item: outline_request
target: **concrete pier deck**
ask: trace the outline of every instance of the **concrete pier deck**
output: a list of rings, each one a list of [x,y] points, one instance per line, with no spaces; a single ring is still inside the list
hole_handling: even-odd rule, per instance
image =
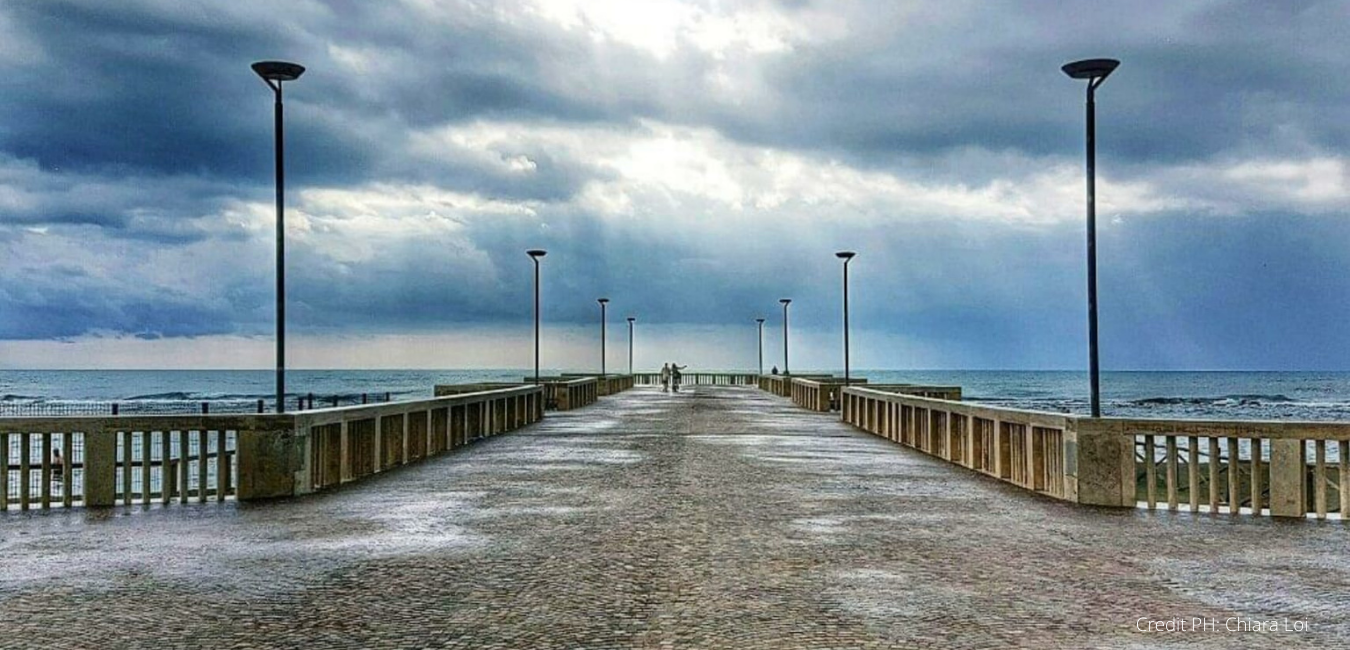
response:
[[[310,497],[255,504],[213,504],[16,513],[0,516],[0,647],[130,647],[817,648],[1350,647],[1350,566],[1345,523],[1084,508],[1043,498],[851,429],[832,415],[802,411],[784,400],[750,388],[691,386],[677,396],[638,388],[443,457]],[[1139,619],[1216,619],[1216,632],[1145,633],[1135,630]],[[1225,621],[1303,620],[1311,629],[1297,632],[1226,632]]]

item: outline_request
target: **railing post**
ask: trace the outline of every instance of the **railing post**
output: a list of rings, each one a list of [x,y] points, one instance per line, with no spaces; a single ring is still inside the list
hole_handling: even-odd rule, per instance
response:
[[[1304,440],[1299,439],[1271,439],[1270,444],[1269,488],[1270,492],[1269,503],[1271,516],[1303,518],[1307,514],[1306,467],[1306,453]]]
[[[297,493],[295,480],[296,470],[303,463],[301,441],[294,431],[288,429],[277,431],[264,431],[242,430],[237,433],[238,476],[237,497],[240,501],[292,496]],[[186,485],[183,490],[186,495]]]
[[[115,430],[86,431],[84,438],[84,504],[90,507],[102,507],[115,505],[116,493],[116,472],[117,434]]]
[[[1067,478],[1066,497],[1081,504],[1120,507],[1133,507],[1136,501],[1135,436],[1120,425],[1098,419],[1076,418],[1069,420],[1064,440]]]

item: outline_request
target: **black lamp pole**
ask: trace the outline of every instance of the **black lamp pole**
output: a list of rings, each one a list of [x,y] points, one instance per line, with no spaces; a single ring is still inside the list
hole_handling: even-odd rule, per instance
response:
[[[845,383],[848,384],[850,379],[850,354],[849,325],[849,293],[848,270],[849,262],[856,256],[856,252],[848,251],[836,252],[837,257],[843,260],[843,329]]]
[[[635,317],[628,317],[627,319],[629,330],[629,353],[628,368],[630,377],[633,373],[633,362],[634,340],[634,329]]]
[[[609,299],[605,298],[601,298],[596,301],[600,304],[601,310],[601,330],[602,334],[601,339],[601,376],[606,376],[606,320],[606,309]]]
[[[1098,339],[1097,258],[1096,253],[1095,184],[1095,90],[1120,63],[1114,59],[1090,59],[1073,62],[1062,66],[1062,70],[1071,78],[1088,80],[1086,92],[1086,109],[1087,243],[1088,307],[1089,329],[1089,364],[1092,417],[1101,417]]]
[[[276,316],[277,320],[276,353],[276,388],[277,410],[280,414],[285,412],[285,270],[284,203],[285,172],[284,159],[283,82],[297,80],[306,69],[299,64],[277,61],[259,61],[250,66],[274,92],[275,171],[276,213]]]
[[[763,375],[763,330],[765,319],[763,318],[757,318],[759,340],[758,351],[758,363],[759,375]]]
[[[540,248],[527,251],[527,255],[534,261],[534,341],[535,345],[534,356],[534,380],[536,385],[540,383],[540,259],[548,253]]]
[[[783,336],[784,354],[784,375],[790,374],[789,365],[789,321],[788,308],[792,300],[785,298],[780,300],[783,306],[783,324],[784,332]]]

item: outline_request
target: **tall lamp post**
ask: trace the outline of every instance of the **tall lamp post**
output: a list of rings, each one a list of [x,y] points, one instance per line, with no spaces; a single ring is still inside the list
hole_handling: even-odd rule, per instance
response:
[[[758,351],[758,374],[763,376],[763,330],[765,319],[763,318],[757,318],[759,340]]]
[[[850,376],[849,299],[848,267],[850,262],[857,254],[853,251],[841,251],[836,253],[837,257],[843,260],[843,333],[844,355],[845,384],[849,384]]]
[[[605,298],[601,298],[596,301],[600,304],[601,310],[601,376],[606,376],[606,323],[607,319],[606,314],[606,310],[609,299]]]
[[[277,322],[276,351],[276,388],[277,412],[285,413],[285,258],[284,235],[284,194],[285,178],[284,155],[283,100],[282,82],[294,81],[304,73],[305,68],[298,64],[279,61],[259,61],[250,66],[274,92],[276,225],[276,314]]]
[[[789,362],[789,325],[788,308],[792,300],[785,298],[779,301],[783,306],[783,325],[784,331],[783,335],[784,357],[784,375],[790,375]]]
[[[531,258],[534,264],[534,371],[534,381],[537,386],[540,382],[540,292],[540,259],[548,253],[544,250],[540,249],[527,250],[527,255]]]
[[[630,316],[626,319],[628,323],[629,337],[628,373],[631,377],[633,373],[633,362],[634,340],[634,329],[635,317]]]
[[[1093,418],[1101,417],[1098,342],[1098,315],[1095,203],[1095,90],[1119,65],[1119,60],[1102,58],[1076,61],[1062,66],[1062,70],[1072,79],[1087,79],[1086,96],[1086,131],[1087,265],[1089,338],[1089,364],[1091,399],[1091,414]]]

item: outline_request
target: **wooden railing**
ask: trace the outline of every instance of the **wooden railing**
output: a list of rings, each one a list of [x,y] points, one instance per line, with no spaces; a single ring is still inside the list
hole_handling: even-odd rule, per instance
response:
[[[309,478],[294,488],[296,493],[325,489],[444,453],[486,437],[518,429],[543,419],[543,388],[527,385],[515,385],[495,389],[458,392],[454,386],[437,386],[437,392],[445,395],[431,399],[308,411],[294,415],[296,432],[306,446],[305,467],[298,473]],[[471,385],[464,388],[477,389],[482,385]]]
[[[717,385],[740,386],[753,386],[757,384],[757,375],[753,373],[713,372],[696,372],[692,373],[681,372],[681,385]],[[636,373],[634,377],[637,385],[650,386],[661,385],[661,374],[657,373]]]
[[[613,395],[632,388],[635,384],[635,375],[605,375],[582,373],[564,373],[560,376],[565,379],[588,378],[595,378],[598,383],[597,387],[599,396]]]

